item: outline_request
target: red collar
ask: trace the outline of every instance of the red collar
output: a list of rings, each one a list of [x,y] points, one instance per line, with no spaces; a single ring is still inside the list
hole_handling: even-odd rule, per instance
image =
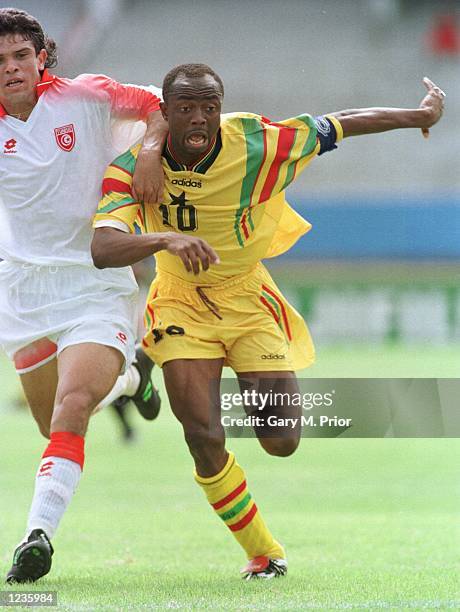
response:
[[[42,74],[41,80],[36,86],[37,97],[39,98],[54,82],[56,78],[56,76],[49,73],[47,69],[45,69]],[[7,115],[7,113],[3,106],[0,103],[0,119]]]

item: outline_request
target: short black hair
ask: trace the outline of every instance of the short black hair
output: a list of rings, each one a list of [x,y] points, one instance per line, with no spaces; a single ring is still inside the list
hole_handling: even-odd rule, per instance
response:
[[[162,91],[163,99],[166,101],[171,92],[172,86],[178,76],[190,77],[192,78],[197,77],[197,78],[209,75],[213,77],[219,85],[223,97],[224,93],[224,86],[222,80],[218,74],[211,68],[208,65],[199,63],[191,63],[187,64],[182,64],[177,66],[168,72],[163,81]]]
[[[45,64],[45,68],[51,68],[57,65],[57,46],[54,40],[49,37],[44,31],[37,19],[25,11],[14,8],[0,8],[0,37],[15,34],[22,35],[24,39],[32,42],[37,55],[44,48],[47,52],[47,58]]]

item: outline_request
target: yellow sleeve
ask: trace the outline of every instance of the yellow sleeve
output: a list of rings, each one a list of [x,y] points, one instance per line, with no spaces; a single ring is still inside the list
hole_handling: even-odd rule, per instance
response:
[[[141,207],[139,203],[132,195],[132,183],[135,164],[140,145],[129,150],[114,160],[108,167],[105,173],[102,186],[102,198],[99,203],[97,212],[93,220],[93,227],[98,221],[109,220],[117,220],[126,224],[132,233],[135,233],[136,229],[135,225],[143,225]]]

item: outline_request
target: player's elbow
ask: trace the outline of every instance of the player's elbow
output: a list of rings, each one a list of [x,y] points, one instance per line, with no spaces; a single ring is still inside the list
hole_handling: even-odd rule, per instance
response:
[[[108,258],[106,252],[101,243],[101,241],[98,237],[96,232],[91,244],[91,254],[94,266],[99,269],[103,269],[109,266]]]
[[[103,269],[108,267],[108,265],[105,261],[103,257],[99,257],[99,256],[92,253],[92,257],[94,266],[98,269]]]

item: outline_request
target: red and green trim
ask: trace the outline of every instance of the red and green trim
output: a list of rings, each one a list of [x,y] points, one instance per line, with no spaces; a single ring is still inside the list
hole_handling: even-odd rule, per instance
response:
[[[115,192],[128,193],[131,195],[131,188],[130,184],[120,180],[112,178],[103,178],[102,190],[103,196],[111,192]]]
[[[107,214],[112,212],[123,208],[128,206],[132,206],[135,203],[133,199],[128,197],[116,201],[112,201],[105,205],[98,210],[98,214]]]
[[[219,130],[216,136],[215,142],[211,144],[210,150],[206,153],[204,157],[193,167],[192,171],[199,174],[205,174],[212,165],[213,164],[222,148],[222,142],[220,130]]]
[[[294,161],[290,162],[287,171],[286,179],[281,190],[286,189],[289,184],[293,181],[296,175],[298,166],[301,160],[311,154],[315,149],[317,142],[317,129],[314,121],[310,115],[301,115],[295,118],[304,123],[309,129],[309,133],[299,158]]]
[[[243,480],[237,487],[226,496],[220,500],[212,504],[212,507],[217,511],[229,504],[245,491],[246,493],[242,499],[224,512],[217,512],[218,516],[226,523],[236,517],[252,504],[252,506],[247,514],[239,521],[232,525],[227,525],[231,531],[238,531],[244,528],[253,518],[257,511],[256,505],[252,500],[250,493],[247,490],[246,480]]]
[[[144,313],[145,321],[147,330],[149,330],[153,329],[155,322],[155,316],[153,307],[150,302],[148,302]],[[158,293],[158,288],[153,295],[152,297],[152,301],[156,298]]]
[[[136,163],[137,156],[132,153],[131,148],[116,158],[110,165],[114,167],[127,173],[128,175],[133,176]]]
[[[290,154],[296,140],[298,130],[294,128],[290,128],[280,125],[276,154],[268,172],[264,185],[261,192],[260,201],[266,201],[271,197],[279,176],[281,167],[284,162],[289,159]]]
[[[249,524],[257,512],[258,509],[255,503],[254,503],[250,511],[238,522],[232,525],[229,525],[230,530],[233,532],[239,531],[241,530]]]
[[[218,513],[220,518],[225,522],[234,518],[247,507],[252,498],[249,491],[242,500],[227,511],[222,514]]]
[[[262,285],[262,290],[260,300],[271,313],[277,323],[290,342],[292,341],[292,337],[285,306],[279,296],[268,287],[266,285]]]
[[[170,136],[168,138],[163,151],[163,156],[171,170],[175,172],[186,171],[190,171],[199,174],[204,174],[208,171],[215,161],[222,148],[222,140],[220,130],[219,130],[214,140],[210,145],[209,149],[204,153],[202,158],[196,163],[190,167],[180,162],[175,158]]]
[[[246,167],[240,194],[240,204],[235,216],[234,229],[239,244],[242,248],[254,227],[250,211],[247,212],[251,205],[253,195],[259,176],[267,155],[267,146],[265,130],[261,128],[259,120],[254,118],[240,118],[245,138],[246,148]],[[242,224],[244,214],[244,227]]]
[[[244,481],[229,494],[225,497],[217,502],[213,503],[212,505],[215,510],[217,510],[223,507],[229,503],[234,499],[241,493],[243,492],[246,487],[246,480],[242,480]]]

